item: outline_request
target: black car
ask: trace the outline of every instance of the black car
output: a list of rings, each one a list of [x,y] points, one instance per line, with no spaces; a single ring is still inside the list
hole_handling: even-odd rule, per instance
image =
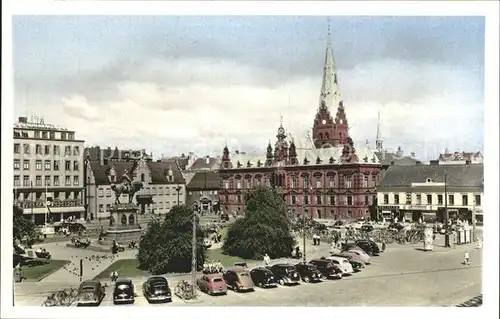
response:
[[[133,285],[131,279],[126,279],[120,278],[115,282],[115,286],[113,294],[113,302],[114,304],[123,303],[134,303],[135,299],[134,285]]]
[[[262,267],[258,267],[251,270],[250,273],[251,278],[255,285],[259,287],[277,287],[277,282],[272,271],[266,268]]]
[[[369,255],[372,256],[378,256],[380,253],[380,249],[376,243],[374,241],[370,240],[359,240],[355,242],[355,246],[357,246],[359,247]]]
[[[405,226],[399,223],[391,223],[388,227],[388,229],[393,230],[399,231],[403,229],[404,227]]]
[[[361,227],[361,231],[364,232],[370,232],[374,230],[374,227],[371,225],[362,225]]]
[[[309,262],[309,264],[316,266],[323,276],[327,278],[342,278],[342,270],[337,266],[330,261],[326,259],[314,259]]]
[[[143,283],[142,291],[144,296],[148,302],[172,302],[171,290],[168,283],[167,279],[163,277],[159,276],[154,276],[147,279],[147,281]]]
[[[220,220],[223,222],[225,222],[229,221],[229,215],[226,213],[222,213],[220,216]]]
[[[294,265],[288,264],[276,264],[276,265],[265,267],[270,270],[271,270],[275,277],[275,278],[280,285],[291,285],[300,283],[300,276],[296,269]]]
[[[295,267],[301,278],[303,282],[317,282],[321,281],[322,275],[320,271],[318,270],[316,266],[309,264],[307,264],[302,262],[297,264],[296,263]]]

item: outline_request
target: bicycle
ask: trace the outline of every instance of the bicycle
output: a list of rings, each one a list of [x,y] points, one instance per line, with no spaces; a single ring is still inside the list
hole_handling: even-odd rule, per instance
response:
[[[41,306],[46,307],[50,307],[57,306],[58,304],[58,302],[55,297],[55,294],[54,294],[47,296],[46,300],[41,304]]]

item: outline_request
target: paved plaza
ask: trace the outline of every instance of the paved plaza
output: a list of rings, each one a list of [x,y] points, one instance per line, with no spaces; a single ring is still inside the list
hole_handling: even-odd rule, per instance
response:
[[[421,245],[403,245],[391,244],[381,256],[373,258],[373,262],[360,272],[339,280],[329,280],[314,284],[301,283],[297,286],[268,289],[256,288],[255,292],[237,293],[230,290],[226,296],[213,297],[201,293],[198,303],[186,303],[174,296],[173,302],[169,304],[149,305],[142,295],[140,288],[146,277],[132,279],[136,286],[138,296],[134,305],[124,305],[118,307],[139,306],[152,306],[156,307],[169,306],[455,306],[481,294],[482,290],[482,250],[473,249],[472,245],[458,246],[454,249],[440,247],[443,238],[438,238],[433,252],[420,251]],[[16,306],[36,306],[41,304],[49,293],[64,288],[78,286],[78,277],[67,275],[61,270],[38,283],[28,282],[16,284],[15,295]],[[54,251],[54,258],[62,259],[64,253],[79,254],[78,260],[85,254],[92,255],[97,253],[81,250],[77,250],[59,246],[58,252]],[[323,244],[319,246],[308,246],[309,252],[308,259],[328,255],[329,245]],[[86,273],[85,279],[91,278],[114,262],[110,260]],[[112,293],[111,282],[105,293],[107,294],[100,306],[112,306]],[[167,276],[172,289],[179,280],[185,279],[189,280],[189,276]],[[466,246],[470,254],[471,266],[465,266],[461,263]],[[134,258],[135,250],[119,254],[119,258]]]

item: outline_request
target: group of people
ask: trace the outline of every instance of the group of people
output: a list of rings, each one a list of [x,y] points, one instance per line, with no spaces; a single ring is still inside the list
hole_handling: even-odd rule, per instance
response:
[[[111,282],[116,282],[116,281],[118,278],[118,272],[116,271],[112,271],[110,274],[110,278]]]
[[[224,268],[222,264],[219,260],[214,260],[216,261],[206,261],[203,265],[203,272],[206,273],[210,274],[215,273],[219,273],[223,272]]]

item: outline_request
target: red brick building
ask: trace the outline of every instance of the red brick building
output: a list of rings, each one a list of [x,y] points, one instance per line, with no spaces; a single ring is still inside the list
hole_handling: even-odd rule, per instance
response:
[[[314,218],[341,219],[357,218],[369,216],[369,210],[376,202],[376,188],[380,179],[381,164],[374,151],[366,147],[362,148],[355,147],[350,136],[347,116],[339,91],[331,44],[327,44],[319,106],[313,120],[313,128],[304,139],[296,139],[289,134],[287,135],[282,123],[278,128],[274,148],[269,142],[266,155],[258,156],[238,153],[231,156],[228,146],[224,147],[219,174],[221,179],[220,197],[221,209],[229,213],[243,214],[245,195],[254,185],[265,185],[278,188],[287,204],[290,214],[295,215],[305,213]]]

